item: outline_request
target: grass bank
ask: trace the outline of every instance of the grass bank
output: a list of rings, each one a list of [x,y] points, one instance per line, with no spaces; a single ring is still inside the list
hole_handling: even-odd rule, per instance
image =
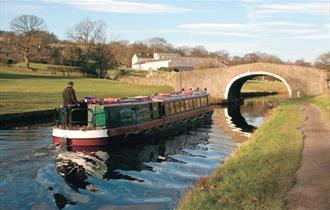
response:
[[[248,80],[242,87],[241,92],[245,93],[250,92],[271,92],[286,93],[288,92],[286,87],[283,82],[277,81],[259,80]]]
[[[201,178],[196,184],[195,190],[189,192],[179,206],[179,209],[241,209],[285,209],[284,197],[292,185],[295,177],[295,173],[300,163],[301,152],[303,147],[303,136],[299,129],[303,124],[305,116],[302,104],[292,101],[286,103],[279,107],[267,121],[252,136],[246,143],[244,143],[234,156],[229,159],[208,178]]]
[[[311,97],[309,101],[317,106],[321,109],[323,117],[328,126],[330,126],[330,95],[320,95],[322,96],[312,97]]]
[[[68,80],[72,80],[76,86],[74,86],[78,98],[81,98],[85,96],[106,97],[120,97],[140,95],[148,95],[153,93],[166,91],[167,92],[173,89],[169,87],[149,86],[143,86],[131,85],[121,82],[109,80],[74,77],[50,75],[37,73],[27,70],[21,70],[13,68],[0,67],[0,114],[25,112],[39,110],[52,109],[62,103],[62,92]]]

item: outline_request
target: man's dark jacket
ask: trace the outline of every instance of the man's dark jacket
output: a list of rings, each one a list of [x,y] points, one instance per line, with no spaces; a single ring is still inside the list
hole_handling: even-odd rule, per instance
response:
[[[62,105],[66,106],[70,105],[74,105],[78,103],[75,93],[75,90],[71,87],[66,87],[63,92],[63,100],[64,104]]]

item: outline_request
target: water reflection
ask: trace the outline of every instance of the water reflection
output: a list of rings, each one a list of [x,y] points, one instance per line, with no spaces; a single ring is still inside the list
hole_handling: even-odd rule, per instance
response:
[[[222,163],[246,138],[246,134],[256,128],[258,123],[250,124],[264,118],[267,109],[261,108],[262,102],[255,107],[248,102],[240,109],[224,109],[216,107],[212,119],[207,119],[186,127],[149,138],[112,145],[107,148],[73,148],[69,151],[51,146],[50,127],[9,130],[1,130],[0,141],[0,209],[57,209],[61,208],[80,209],[175,209],[177,202],[199,177],[207,175]]]
[[[85,191],[93,192],[88,196],[93,197],[88,205],[79,203],[80,208],[87,208],[91,205],[95,205],[101,208],[108,208],[107,203],[112,203],[112,206],[127,208],[135,204],[136,208],[167,209],[174,209],[177,201],[188,187],[201,176],[209,174],[214,168],[223,162],[239,144],[234,142],[230,142],[231,137],[221,131],[220,128],[213,129],[215,117],[212,119],[206,119],[179,129],[176,129],[170,133],[166,132],[159,135],[144,139],[139,139],[121,144],[114,144],[107,148],[72,148],[72,152],[66,152],[60,153],[56,159],[56,170],[60,173],[64,180],[73,191],[64,193],[55,187],[51,187],[58,197],[60,193],[61,199],[56,203],[71,205],[70,203],[77,203],[76,199],[72,199],[72,193],[77,193],[84,194]],[[100,200],[100,194],[105,192],[112,196]],[[221,113],[221,109],[216,109],[214,117]],[[214,135],[210,143],[210,134]],[[100,153],[105,158],[100,157]],[[94,199],[99,201],[94,203]]]
[[[238,128],[244,133],[252,133],[257,127],[252,125],[247,122],[246,118],[242,116],[240,106],[231,106],[233,107],[229,107],[224,110],[225,111],[225,115],[227,115],[230,120],[234,126],[234,127]]]

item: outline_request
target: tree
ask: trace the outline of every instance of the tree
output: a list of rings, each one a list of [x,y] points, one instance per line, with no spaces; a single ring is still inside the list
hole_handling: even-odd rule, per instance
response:
[[[78,43],[78,44],[82,44],[87,46],[100,43],[105,43],[106,41],[106,24],[102,21],[93,21],[88,18],[86,18],[80,22],[72,28],[70,30],[68,33],[69,38]]]
[[[63,63],[66,65],[82,67],[85,67],[86,61],[86,56],[82,49],[78,46],[75,44],[67,44],[62,51],[64,59]]]
[[[191,51],[189,56],[194,57],[206,57],[208,56],[208,52],[204,46],[195,46]]]
[[[22,51],[23,55],[26,65],[27,68],[29,68],[30,59],[31,55],[31,52],[40,46],[41,45],[36,45],[34,38],[43,28],[45,28],[44,20],[36,16],[32,15],[22,15],[13,19],[11,23],[11,29],[19,35],[21,39],[20,38],[21,45],[17,45],[18,49]]]
[[[257,54],[259,58],[258,62],[271,63],[273,63],[282,64],[283,62],[280,58],[274,55],[269,54],[265,53],[255,53]]]
[[[155,37],[153,38],[152,38],[148,40],[147,39],[148,46],[151,50],[152,48],[153,53],[160,52],[167,52],[172,48],[171,44],[170,44],[163,38],[159,37]]]
[[[118,62],[115,62],[114,57],[111,53],[107,44],[106,29],[106,24],[102,21],[93,21],[87,18],[80,22],[72,28],[70,34],[69,32],[69,37],[79,45],[83,51],[86,59],[85,68],[92,70],[97,74],[99,78],[105,76],[107,68],[114,66]]]
[[[249,54],[245,54],[243,57],[243,62],[246,63],[254,63],[258,62],[259,58],[259,56],[255,53],[247,53]]]
[[[127,67],[130,66],[132,55],[130,52],[128,44],[128,41],[118,41],[114,42],[111,42],[109,46],[110,47],[110,51],[114,58],[119,64],[124,65]]]
[[[307,67],[311,67],[311,63],[307,62],[302,58],[303,59],[299,59],[294,62],[294,65],[303,66]]]
[[[330,71],[330,50],[329,52],[321,54],[322,55],[318,56],[315,62],[315,67],[323,69],[327,69],[325,70]]]
[[[222,62],[227,65],[230,63],[229,54],[229,52],[225,50],[220,50],[222,51],[218,51],[211,53],[210,52],[210,57],[213,57],[218,59]]]
[[[233,56],[230,61],[230,65],[238,65],[244,63],[243,59],[239,56]]]
[[[89,50],[89,57],[92,62],[93,60],[93,65],[98,74],[98,78],[105,78],[106,76],[106,72],[108,68],[112,68],[116,66],[117,66],[117,62],[114,59],[110,51],[109,47],[103,44],[99,43],[94,45]]]

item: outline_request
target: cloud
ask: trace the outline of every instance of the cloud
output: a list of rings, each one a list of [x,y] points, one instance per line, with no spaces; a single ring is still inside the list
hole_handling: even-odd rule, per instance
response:
[[[323,40],[325,36],[319,34],[324,34],[329,30],[325,29],[329,26],[326,24],[306,24],[289,22],[271,21],[269,22],[249,23],[243,24],[221,23],[195,23],[178,25],[177,28],[184,30],[194,35],[213,36],[228,36],[235,37],[258,38],[279,38],[284,39],[288,37],[296,36],[305,37],[307,40],[307,37],[322,37]]]
[[[243,37],[256,38],[259,36],[257,35],[245,33],[241,33],[227,32],[195,32],[191,34],[200,35],[207,35],[222,36],[226,36]]]
[[[328,0],[322,1],[323,0],[305,2],[303,3],[292,2],[292,0],[289,0],[283,3],[270,3],[266,1],[257,2],[253,1],[247,1],[241,0],[241,6],[246,9],[249,22],[257,22],[261,19],[265,18],[272,19],[281,19],[285,15],[290,15],[291,17],[299,15],[325,16],[330,17],[330,3]]]
[[[322,34],[315,34],[309,35],[295,36],[290,38],[295,39],[299,39],[314,40],[328,40],[329,42],[329,38],[330,34],[328,33],[324,33]]]
[[[201,30],[199,29],[216,30],[221,30],[226,29],[235,30],[239,30],[249,28],[250,26],[246,24],[229,24],[211,23],[195,23],[191,24],[184,24],[176,26],[179,28],[186,29],[196,29]]]
[[[30,4],[24,3],[23,2],[19,4],[15,4],[14,2],[6,1],[4,3],[0,3],[0,4],[4,4],[0,6],[1,12],[4,12],[1,10],[6,10],[6,12],[11,13],[16,15],[29,14],[35,14],[41,12],[43,8],[40,6],[34,4]]]
[[[181,13],[190,12],[192,9],[185,8],[181,8],[171,5],[167,4],[149,3],[138,2],[117,0],[73,0],[42,0],[43,2],[48,3],[59,3],[72,5],[80,9],[84,10],[104,12],[125,13],[137,14],[138,13]]]
[[[257,29],[274,29],[275,26],[277,30],[280,30],[286,28],[290,29],[295,28],[306,29],[311,28],[316,26],[311,24],[306,24],[287,22],[273,21],[269,21],[271,22],[267,22],[249,23],[243,24],[221,23],[195,23],[178,25],[177,28],[185,29],[198,30],[228,30],[237,31],[242,30],[249,31],[253,31]]]
[[[316,15],[325,16],[329,16],[329,3],[323,2],[312,2],[310,3],[296,3],[276,4],[266,4],[257,6],[258,13],[261,14],[265,14],[284,13],[302,13]]]

